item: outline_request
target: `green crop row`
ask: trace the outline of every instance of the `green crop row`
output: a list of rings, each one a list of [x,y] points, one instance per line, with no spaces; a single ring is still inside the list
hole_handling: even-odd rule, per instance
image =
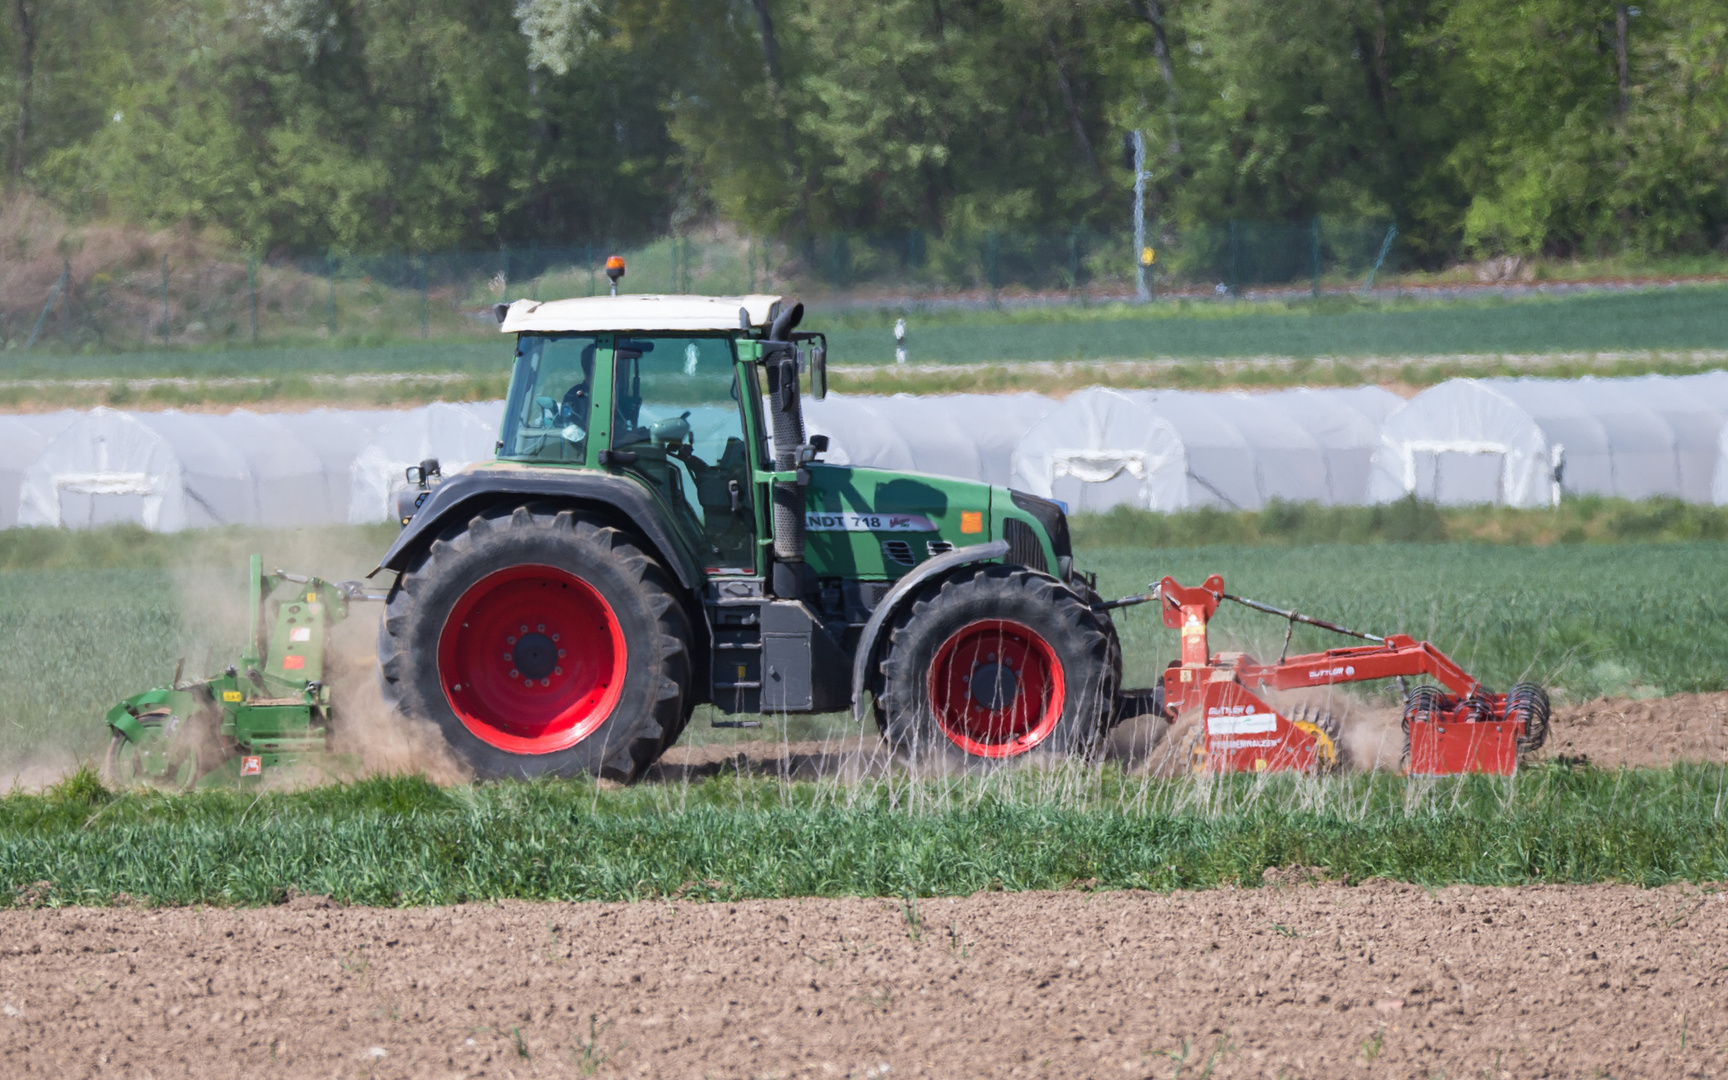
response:
[[[1699,286],[1514,299],[1418,300],[1379,301],[1344,297],[1247,304],[1164,300],[1151,306],[1124,304],[940,311],[854,310],[816,311],[808,320],[810,328],[828,330],[832,363],[851,366],[893,364],[895,319],[907,315],[911,358],[917,364],[1172,358],[1492,356],[1728,348],[1728,319],[1723,318],[1724,286]],[[242,348],[155,349],[118,353],[7,353],[0,379],[282,378],[361,373],[504,375],[509,369],[509,342],[501,337]]]
[[[411,905],[519,898],[545,900],[736,899],[808,896],[922,896],[1065,887],[1167,889],[1259,884],[1266,869],[1301,864],[1350,882],[1385,877],[1428,885],[1712,881],[1728,877],[1728,820],[1722,816],[1728,769],[1682,765],[1666,771],[1604,773],[1545,766],[1506,780],[1476,777],[1426,782],[1373,775],[1311,780],[1286,776],[1150,781],[1106,771],[1020,769],[931,781],[878,780],[845,786],[738,780],[603,792],[588,782],[514,783],[444,790],[418,778],[388,778],[297,793],[109,794],[90,773],[80,773],[44,795],[0,798],[0,904],[271,904],[296,893],[329,894],[345,904]]]

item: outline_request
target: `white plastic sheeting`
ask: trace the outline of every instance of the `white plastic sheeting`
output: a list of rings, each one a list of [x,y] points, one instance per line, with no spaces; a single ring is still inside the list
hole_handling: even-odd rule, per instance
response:
[[[34,463],[48,443],[81,416],[79,412],[70,410],[55,413],[0,416],[0,529],[17,526],[21,491],[25,474]]]
[[[804,400],[807,434],[829,436],[831,449],[822,459],[829,463],[928,473],[1003,485],[1009,484],[1013,454],[1025,432],[1058,406],[1054,400],[1035,393],[996,395],[879,396],[832,394],[822,400]]]
[[[354,458],[346,520],[353,524],[390,520],[392,494],[408,486],[404,470],[428,458],[437,458],[445,475],[474,463],[493,458],[502,421],[503,401],[457,404],[437,403],[408,412],[378,430]]]
[[[1452,380],[1423,392],[1386,419],[1376,452],[1368,494],[1376,502],[1413,495],[1445,505],[1494,504],[1528,508],[1552,505],[1563,493],[1614,496],[1630,499],[1670,496],[1704,503],[1723,490],[1718,465],[1724,424],[1728,419],[1728,371],[1676,377]]]
[[[388,519],[390,494],[405,485],[404,468],[435,456],[449,472],[493,456],[503,403],[435,404],[407,411],[333,410],[262,415],[241,410],[230,414],[131,413],[100,407],[89,412],[0,419],[0,527],[17,524],[84,528],[127,521],[160,532],[224,524],[282,527]]]
[[[190,527],[249,523],[254,505],[250,470],[243,456],[207,423],[211,418],[174,412],[130,414],[99,406],[75,421],[48,444],[24,476],[18,516],[19,524],[84,528],[130,521],[156,531],[175,531]]]
[[[1124,391],[1094,388],[1076,393],[1027,431],[1013,456],[1011,486],[1067,503],[1073,512],[1103,511],[1120,504],[1165,512],[1207,506],[1254,510],[1274,499],[1338,505],[1364,502],[1370,462],[1382,420],[1402,402],[1395,394],[1376,387],[1340,389],[1306,389],[1259,394],[1176,391]]]
[[[321,495],[315,499],[308,496],[307,501],[317,507],[315,520],[326,522],[343,522],[347,520],[351,494],[353,465],[360,452],[382,428],[400,419],[404,413],[398,410],[341,410],[319,409],[303,413],[278,413],[276,419],[311,449],[318,461],[321,474]]]

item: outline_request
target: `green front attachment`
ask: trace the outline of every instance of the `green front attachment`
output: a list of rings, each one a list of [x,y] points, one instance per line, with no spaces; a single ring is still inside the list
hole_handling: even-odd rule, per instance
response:
[[[249,628],[246,649],[239,662],[217,675],[132,696],[111,709],[106,717],[112,736],[109,757],[109,780],[120,785],[144,784],[178,790],[198,786],[262,783],[267,775],[291,768],[320,777],[353,775],[360,768],[357,757],[328,753],[328,739],[333,712],[330,690],[323,682],[327,628],[347,616],[350,599],[371,598],[353,583],[337,584],[277,571],[264,574],[260,556],[251,556],[249,591]]]

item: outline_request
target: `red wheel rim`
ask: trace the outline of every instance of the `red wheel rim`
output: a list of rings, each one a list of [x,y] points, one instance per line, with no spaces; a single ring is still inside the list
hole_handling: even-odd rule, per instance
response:
[[[542,754],[569,748],[589,736],[611,715],[621,693],[628,661],[624,637],[612,608],[590,584],[562,570],[545,565],[522,565],[495,572],[471,586],[457,602],[438,640],[438,669],[448,702],[466,728],[485,743],[511,753]]]
[[[936,723],[948,739],[971,755],[999,758],[1025,753],[1047,739],[1061,717],[1065,703],[1065,681],[1053,649],[1042,636],[1025,625],[1005,620],[982,620],[968,624],[950,636],[937,651],[928,679],[929,698]]]

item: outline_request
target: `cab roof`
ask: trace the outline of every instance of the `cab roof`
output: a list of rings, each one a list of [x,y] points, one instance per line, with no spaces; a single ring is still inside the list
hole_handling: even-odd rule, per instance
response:
[[[736,331],[740,329],[740,308],[746,310],[751,328],[765,327],[781,297],[777,295],[709,296],[638,294],[544,301],[520,299],[511,303],[499,328],[505,333],[700,331]]]

